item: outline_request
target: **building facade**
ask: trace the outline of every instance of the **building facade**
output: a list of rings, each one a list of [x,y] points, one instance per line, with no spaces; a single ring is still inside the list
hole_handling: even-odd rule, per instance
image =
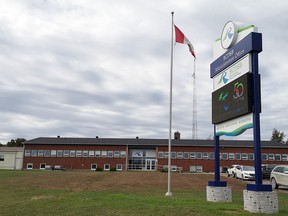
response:
[[[112,169],[121,170],[141,170],[150,171],[167,169],[168,159],[168,139],[138,139],[97,138],[73,138],[51,137],[49,138],[38,138],[27,141],[24,146],[24,154],[23,169],[44,169],[48,165],[53,167],[60,166],[66,169],[75,169],[94,170],[99,169],[108,170]],[[172,140],[171,161],[172,169],[176,171],[191,172],[214,172],[214,140],[187,140],[178,138]],[[220,165],[223,172],[230,166],[234,164],[250,165],[254,166],[254,152],[253,141],[232,141],[220,140]],[[267,141],[262,141],[262,163],[267,164],[271,163],[276,164],[288,164],[288,146],[277,142]]]
[[[0,147],[0,169],[16,169],[14,170],[22,169],[23,165],[23,156],[24,148],[20,147]]]

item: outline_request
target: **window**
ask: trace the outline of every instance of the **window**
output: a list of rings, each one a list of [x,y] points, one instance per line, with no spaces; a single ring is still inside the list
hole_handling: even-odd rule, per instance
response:
[[[121,151],[120,155],[121,153],[121,158],[125,158],[126,156],[126,151]]]
[[[95,156],[95,152],[93,150],[91,151],[90,149],[89,153],[89,157],[94,157]]]
[[[228,160],[228,153],[222,153],[222,160]]]
[[[102,151],[101,153],[101,157],[104,158],[108,157],[107,156],[107,151]]]
[[[31,150],[31,156],[33,157],[37,157],[37,150]]]
[[[117,164],[116,166],[116,170],[121,171],[122,171],[122,164]]]
[[[108,151],[108,158],[113,158],[113,151]]]
[[[281,161],[281,154],[275,154],[275,160],[277,161]]]
[[[69,150],[64,150],[64,157],[69,157]]]
[[[44,157],[50,157],[50,150],[44,150]]]
[[[282,161],[287,161],[288,157],[287,158],[287,154],[282,154]]]
[[[190,166],[190,172],[202,172],[203,171],[202,166]]]
[[[196,153],[194,152],[190,152],[190,159],[195,159],[196,157]]]
[[[270,161],[274,161],[275,159],[274,154],[268,154],[268,158]]]
[[[263,153],[262,155],[261,153],[261,157],[263,161],[267,161],[268,159],[268,155]]]
[[[38,150],[38,157],[43,157],[44,155],[44,150]]]
[[[196,166],[196,172],[202,172],[202,166]]]
[[[4,155],[0,155],[0,161],[4,161]]]
[[[164,152],[158,152],[158,158],[164,158]]]
[[[237,160],[241,160],[241,153],[236,153],[235,156],[236,161]]]
[[[190,172],[196,172],[196,166],[190,166]]]
[[[242,153],[242,160],[248,160],[248,154],[246,153]]]
[[[96,170],[97,168],[97,164],[91,164],[91,170]]]
[[[177,159],[183,159],[183,152],[177,152]]]
[[[100,157],[101,155],[101,151],[97,151],[99,150],[95,151],[95,157]]]
[[[82,150],[77,150],[76,153],[76,157],[82,157]]]
[[[167,158],[169,157],[169,152],[165,152],[165,153],[164,157]]]
[[[249,153],[248,156],[249,160],[254,160],[254,153]]]
[[[209,159],[214,160],[215,159],[215,155],[214,152],[210,152],[209,155]]]
[[[88,150],[83,150],[82,154],[83,152],[82,156],[84,157],[88,157]]]
[[[203,159],[208,159],[208,152],[203,152]]]
[[[197,152],[196,155],[197,160],[198,159],[202,159],[202,152]]]
[[[119,158],[120,156],[120,155],[119,151],[114,151],[114,158]]]
[[[40,163],[40,170],[45,170],[46,164],[47,163]]]
[[[189,159],[189,152],[184,152],[184,159]]]
[[[57,157],[63,157],[63,150],[57,150]]]
[[[104,164],[104,169],[105,171],[110,170],[110,164]]]
[[[75,150],[70,150],[70,157],[75,157],[76,155],[76,154]]]
[[[228,154],[229,160],[235,160],[235,154],[234,153],[230,153]]]
[[[32,170],[33,168],[33,163],[27,163],[26,169]]]
[[[31,155],[31,150],[25,150],[25,157],[30,157]]]
[[[51,157],[56,157],[57,151],[55,150],[51,150]]]
[[[176,159],[176,152],[171,152],[171,159]]]

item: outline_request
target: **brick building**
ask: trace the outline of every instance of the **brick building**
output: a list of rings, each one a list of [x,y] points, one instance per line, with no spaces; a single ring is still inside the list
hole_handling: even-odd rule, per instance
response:
[[[46,165],[55,166],[61,166],[67,169],[75,169],[96,170],[97,167],[107,171],[114,167],[118,170],[161,170],[166,168],[168,163],[168,139],[140,139],[137,137],[133,139],[107,138],[65,138],[59,137],[41,138],[33,139],[25,142],[23,166],[24,169],[45,169]],[[173,169],[179,169],[185,172],[210,172],[214,171],[214,140],[194,140],[180,139],[180,134],[175,135],[175,139],[172,140],[171,163]],[[220,156],[221,160],[220,165],[223,171],[233,164],[254,165],[254,152],[253,141],[236,141],[220,140]],[[262,163],[267,164],[271,163],[276,164],[288,164],[288,146],[277,142],[267,141],[262,141]]]

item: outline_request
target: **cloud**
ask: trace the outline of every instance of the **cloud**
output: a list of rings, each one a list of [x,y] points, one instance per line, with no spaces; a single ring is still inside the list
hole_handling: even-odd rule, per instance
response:
[[[0,63],[1,69],[0,90],[0,119],[0,142],[5,143],[20,136],[28,139],[40,136],[65,136],[92,137],[96,135],[103,137],[123,137],[168,138],[170,63],[171,35],[171,11],[175,12],[174,21],[194,45],[197,57],[196,68],[198,138],[205,139],[213,133],[213,126],[211,122],[211,102],[212,82],[209,69],[212,58],[212,47],[215,40],[220,34],[225,23],[229,20],[241,21],[247,24],[255,24],[263,34],[263,51],[259,56],[262,85],[262,137],[269,140],[273,127],[287,132],[285,107],[288,105],[285,98],[287,74],[284,70],[288,67],[285,59],[287,47],[286,39],[288,32],[283,26],[287,24],[286,2],[271,3],[269,0],[259,3],[248,1],[237,3],[222,1],[212,5],[209,1],[192,2],[187,0],[179,2],[171,1],[135,1],[93,1],[89,0],[77,1],[32,1],[24,0],[0,3]],[[192,138],[193,79],[194,61],[186,45],[177,44],[174,48],[173,93],[173,130],[179,130],[183,138]],[[252,138],[251,131],[247,131],[240,139]]]

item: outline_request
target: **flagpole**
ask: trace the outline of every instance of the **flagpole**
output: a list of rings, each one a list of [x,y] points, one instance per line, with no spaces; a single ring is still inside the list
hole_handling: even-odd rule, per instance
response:
[[[174,13],[172,10],[171,14],[172,18],[171,38],[171,56],[170,75],[170,97],[169,116],[169,133],[168,152],[168,190],[166,194],[166,196],[172,196],[171,187],[171,144],[172,126],[172,97],[173,71],[173,39],[174,21]]]

